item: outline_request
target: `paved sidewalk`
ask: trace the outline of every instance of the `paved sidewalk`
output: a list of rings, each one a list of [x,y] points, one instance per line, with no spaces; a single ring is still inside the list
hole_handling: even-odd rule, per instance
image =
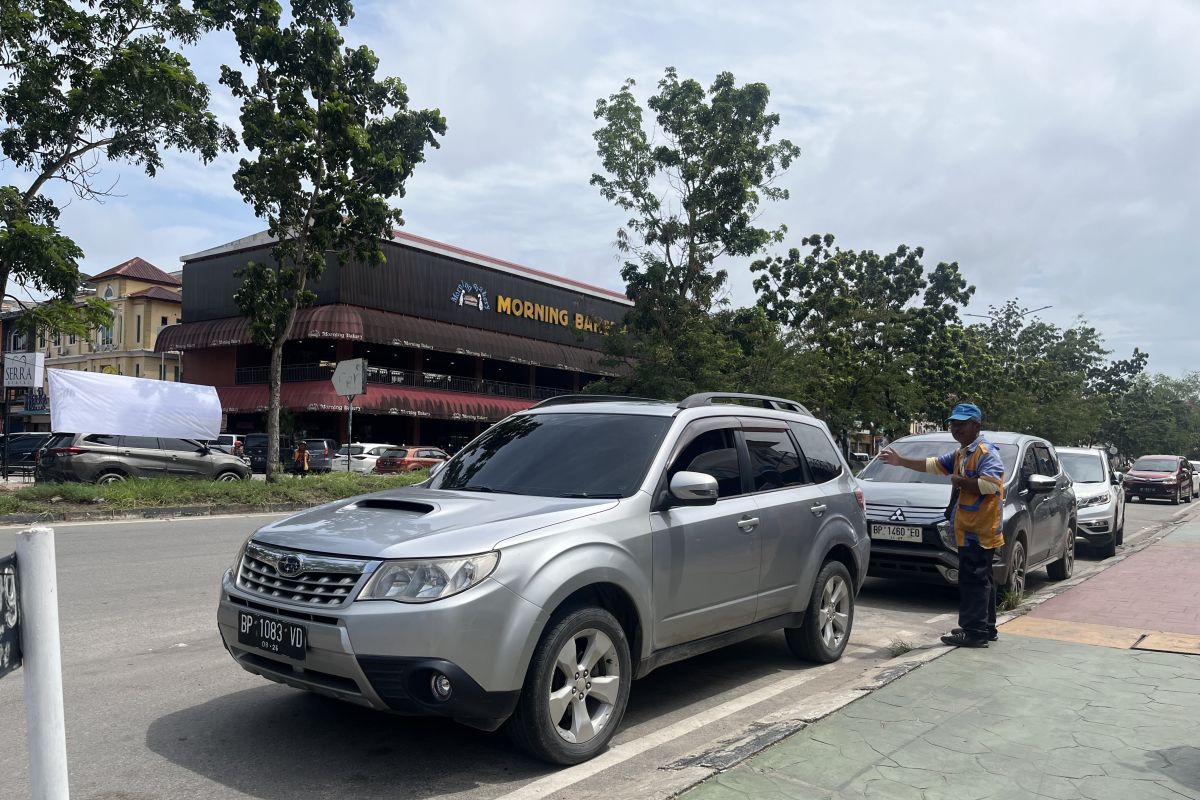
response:
[[[1200,799],[1200,655],[1187,655],[1200,641],[1193,631],[1200,631],[1200,522],[1184,524],[1159,542],[1039,606],[1033,613],[1001,627],[1001,640],[985,650],[955,650],[850,705],[685,794],[686,800],[833,800],[901,798],[970,800],[1040,798],[1102,800]]]

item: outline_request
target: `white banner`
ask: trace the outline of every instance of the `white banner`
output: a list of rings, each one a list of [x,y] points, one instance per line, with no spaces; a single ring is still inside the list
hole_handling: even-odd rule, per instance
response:
[[[197,439],[204,441],[217,439],[220,431],[221,406],[215,387],[63,369],[49,369],[47,373],[49,377],[51,427],[54,432],[88,433]]]

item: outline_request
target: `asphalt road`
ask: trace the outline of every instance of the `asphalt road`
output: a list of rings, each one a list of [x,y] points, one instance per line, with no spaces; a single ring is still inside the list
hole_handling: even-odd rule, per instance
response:
[[[486,734],[442,720],[396,717],[313,696],[264,681],[239,669],[223,650],[214,623],[219,578],[247,534],[271,518],[262,516],[123,523],[61,525],[56,527],[66,715],[72,796],[86,800],[150,800],[154,798],[420,798],[446,796],[484,800],[516,800],[559,792],[575,799],[666,796],[689,781],[680,764],[767,716],[818,692],[838,690],[892,656],[892,647],[946,631],[956,620],[956,590],[870,579],[860,595],[853,638],[842,662],[818,668],[795,661],[778,633],[666,667],[635,683],[625,720],[602,769],[593,764],[557,771],[515,752],[502,734]],[[16,672],[0,682],[0,796],[28,797],[22,675]],[[1163,523],[1182,509],[1164,504],[1129,504],[1125,543],[1134,544],[1148,525]],[[0,552],[11,552],[16,528],[0,530]],[[1030,576],[1031,592],[1048,584],[1043,570]],[[1082,552],[1077,571],[1096,568],[1093,558]]]

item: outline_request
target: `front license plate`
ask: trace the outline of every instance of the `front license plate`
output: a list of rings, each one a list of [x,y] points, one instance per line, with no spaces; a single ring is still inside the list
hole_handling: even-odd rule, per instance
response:
[[[239,627],[238,638],[239,644],[248,645],[270,653],[286,656],[296,660],[304,660],[307,647],[307,631],[306,626],[245,611],[239,611]]]
[[[923,541],[923,530],[918,527],[893,525],[872,524],[870,533],[873,539],[919,542]]]

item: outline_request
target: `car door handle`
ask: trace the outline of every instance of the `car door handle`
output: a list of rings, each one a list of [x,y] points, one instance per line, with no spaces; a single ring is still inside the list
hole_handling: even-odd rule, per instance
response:
[[[827,506],[824,504],[816,504],[810,507],[810,511],[814,516],[819,517],[823,515],[827,509]]]
[[[747,517],[738,521],[737,526],[744,532],[749,532],[758,526],[760,520],[756,517]]]

